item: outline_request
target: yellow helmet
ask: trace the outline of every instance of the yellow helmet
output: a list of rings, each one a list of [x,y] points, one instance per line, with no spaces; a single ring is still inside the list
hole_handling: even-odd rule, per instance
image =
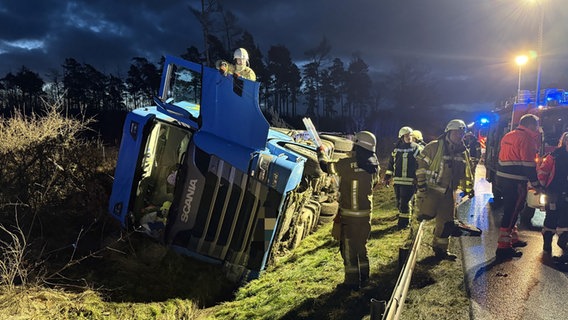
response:
[[[421,132],[422,131],[417,130],[413,130],[410,134],[411,137],[418,141],[423,141],[423,136]]]

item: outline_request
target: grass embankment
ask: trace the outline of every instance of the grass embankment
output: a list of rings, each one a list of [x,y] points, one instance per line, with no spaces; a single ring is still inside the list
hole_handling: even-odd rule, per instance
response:
[[[408,230],[396,231],[396,211],[393,207],[392,189],[383,189],[375,195],[378,208],[374,214],[372,232],[368,245],[371,264],[371,285],[358,292],[335,291],[335,286],[343,281],[343,267],[337,244],[330,237],[330,225],[324,226],[310,236],[295,250],[280,258],[257,279],[237,289],[225,281],[219,268],[171,252],[162,246],[136,234],[130,238],[112,243],[112,248],[86,260],[67,272],[66,282],[60,279],[60,285],[41,284],[0,291],[0,318],[7,319],[369,319],[370,299],[388,300],[398,277],[398,250],[408,239]],[[401,319],[468,319],[469,303],[463,287],[463,274],[460,260],[436,262],[430,258],[431,224],[428,224],[411,285]]]
[[[343,281],[343,267],[337,244],[330,236],[331,225],[325,225],[304,240],[300,247],[278,258],[258,279],[238,288],[226,280],[218,266],[203,263],[177,254],[137,233],[126,235],[106,214],[106,194],[104,182],[96,178],[110,170],[101,162],[113,160],[95,155],[101,148],[62,135],[69,130],[71,137],[82,129],[79,123],[63,119],[52,111],[45,119],[36,118],[32,121],[17,117],[2,123],[0,152],[4,163],[0,193],[0,254],[0,319],[287,319],[356,319],[369,318],[371,298],[388,301],[399,274],[398,249],[408,242],[409,230],[396,230],[396,213],[392,189],[380,189],[375,196],[376,210],[373,214],[371,235],[368,245],[371,268],[371,285],[358,292],[335,291],[335,286]],[[463,284],[463,273],[460,260],[436,262],[429,258],[432,226],[430,222],[427,227],[402,319],[467,319],[469,307]],[[23,133],[30,133],[38,142],[24,143]],[[20,141],[16,150],[5,143],[16,140]],[[17,163],[25,163],[27,168],[19,169]]]
[[[278,259],[261,277],[237,289],[226,283],[219,268],[180,256],[138,234],[112,244],[113,250],[108,250],[97,257],[90,258],[68,273],[66,284],[53,286],[41,285],[2,291],[0,295],[0,318],[5,319],[358,319],[369,318],[371,298],[388,301],[398,276],[398,250],[408,239],[408,230],[396,231],[396,212],[393,208],[392,189],[383,189],[377,195],[378,208],[373,217],[373,227],[368,245],[371,264],[371,285],[358,292],[335,291],[335,286],[343,281],[343,267],[337,244],[330,237],[330,225],[324,226],[310,236],[295,250]],[[463,285],[463,274],[460,261],[452,262],[447,261],[437,262],[428,257],[430,253],[431,225],[427,227],[411,286],[401,319],[468,319],[468,302]],[[72,291],[68,279],[75,279],[75,287]]]

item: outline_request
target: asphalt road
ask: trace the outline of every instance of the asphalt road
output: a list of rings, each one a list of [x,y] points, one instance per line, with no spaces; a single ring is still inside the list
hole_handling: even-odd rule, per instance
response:
[[[565,319],[568,311],[568,268],[556,266],[542,250],[542,236],[539,230],[520,229],[520,238],[528,242],[528,246],[520,249],[523,253],[523,257],[503,262],[495,262],[495,250],[497,245],[498,229],[502,214],[502,208],[494,211],[488,206],[492,196],[490,183],[485,180],[485,168],[480,164],[476,171],[475,197],[462,205],[458,211],[459,219],[479,227],[483,232],[482,237],[460,237],[463,253],[463,262],[465,274],[465,280],[471,299],[471,319],[482,320],[516,319],[514,320]],[[532,225],[541,226],[545,215],[537,211]],[[562,252],[556,245],[556,236],[553,243],[553,255],[558,255]]]

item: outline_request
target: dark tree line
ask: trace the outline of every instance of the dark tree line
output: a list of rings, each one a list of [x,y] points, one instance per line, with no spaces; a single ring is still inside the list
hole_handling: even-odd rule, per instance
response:
[[[394,136],[399,126],[427,120],[434,121],[432,108],[440,104],[439,96],[429,70],[409,62],[398,61],[386,72],[370,72],[370,67],[357,52],[347,61],[331,56],[332,46],[325,37],[313,47],[305,50],[306,63],[300,66],[295,63],[288,48],[283,44],[271,45],[264,56],[251,33],[238,27],[237,17],[224,9],[219,0],[203,0],[201,9],[189,8],[200,22],[203,29],[205,46],[203,52],[193,45],[180,54],[181,58],[211,66],[219,59],[232,60],[232,53],[236,48],[243,47],[249,52],[251,66],[254,70],[261,85],[260,103],[263,111],[274,111],[297,127],[301,127],[301,116],[311,116],[320,129],[330,131],[344,131],[351,132],[367,128],[380,135]],[[16,74],[9,73],[0,79],[0,107],[6,112],[15,108],[29,112],[41,107],[43,99],[52,99],[63,96],[65,110],[90,110],[96,112],[108,110],[124,111],[150,104],[159,87],[163,57],[153,62],[144,57],[134,57],[126,75],[104,74],[91,65],[77,62],[74,58],[68,58],[63,62],[61,72],[55,70],[44,80],[40,75],[23,66]]]

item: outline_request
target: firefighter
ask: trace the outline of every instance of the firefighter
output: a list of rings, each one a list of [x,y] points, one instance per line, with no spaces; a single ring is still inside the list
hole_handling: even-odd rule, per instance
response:
[[[480,235],[479,229],[463,224],[455,219],[456,207],[456,193],[458,188],[473,198],[473,178],[471,170],[469,157],[463,142],[463,138],[466,128],[464,121],[455,118],[447,124],[444,134],[427,144],[417,157],[418,166],[417,173],[417,184],[416,205],[418,221],[435,219],[434,236],[432,246],[436,259],[455,260],[457,256],[448,251],[450,236],[459,236],[463,234],[462,230],[471,232],[471,235]]]
[[[243,48],[237,48],[234,53],[234,64],[231,64],[223,60],[216,61],[216,68],[220,70],[224,75],[231,74],[237,77],[242,77],[252,81],[256,81],[256,76],[254,71],[250,67],[248,51]]]
[[[508,259],[522,256],[522,253],[514,248],[524,247],[528,243],[519,239],[516,225],[518,217],[526,202],[527,188],[527,180],[536,191],[543,191],[537,177],[535,157],[537,156],[539,147],[538,142],[540,137],[538,119],[537,115],[527,114],[521,117],[518,127],[501,138],[496,182],[503,192],[503,215],[500,227],[496,255],[496,259]]]
[[[423,147],[427,144],[426,143],[423,138],[421,131],[417,130],[413,130],[410,135],[413,139],[414,143],[415,142],[422,147]]]
[[[344,282],[338,287],[356,291],[367,284],[369,277],[370,271],[366,245],[371,229],[370,221],[372,208],[372,192],[379,184],[378,174],[380,169],[378,160],[375,154],[376,138],[371,132],[361,131],[355,135],[354,147],[347,158],[341,159],[336,162],[330,162],[324,153],[322,148],[318,148],[318,157],[321,169],[329,174],[338,174],[340,178],[339,190],[340,194],[340,209],[334,220],[332,234],[340,243],[340,250],[344,263],[345,275]]]
[[[552,251],[552,241],[555,233],[558,235],[557,245],[563,250],[563,254],[559,257],[554,257],[557,262],[568,263],[568,165],[568,132],[564,132],[559,141],[557,148],[549,154],[545,156],[542,163],[538,168],[537,173],[540,184],[544,186],[547,198],[546,209],[546,215],[542,229],[543,239],[543,250],[550,255]]]
[[[411,213],[410,202],[416,190],[416,170],[417,168],[416,157],[422,148],[417,143],[413,142],[411,135],[413,131],[411,127],[405,126],[399,130],[398,137],[399,138],[391,155],[385,175],[383,185],[389,185],[392,178],[394,189],[397,204],[398,212],[398,221],[397,225],[398,229],[405,229],[409,224]]]

